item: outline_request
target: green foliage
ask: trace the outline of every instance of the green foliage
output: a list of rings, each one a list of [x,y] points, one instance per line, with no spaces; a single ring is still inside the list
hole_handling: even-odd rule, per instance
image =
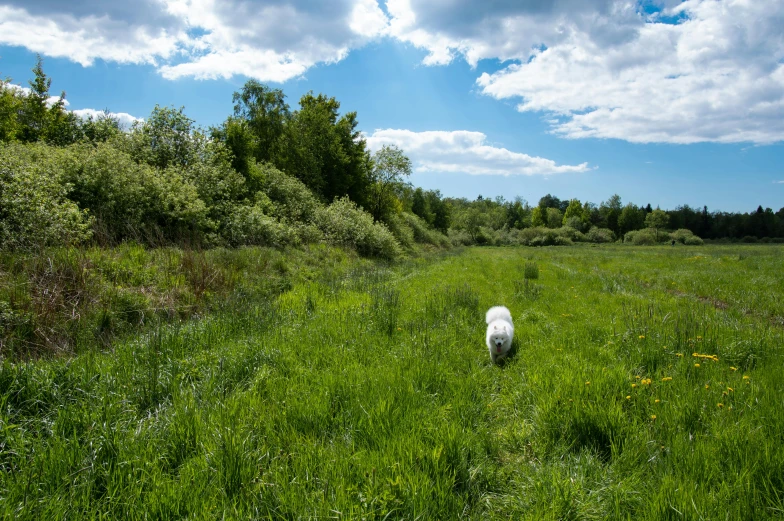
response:
[[[550,228],[558,228],[562,226],[563,220],[563,215],[561,211],[557,208],[548,208],[545,210],[546,220],[546,225]]]
[[[77,244],[90,238],[90,220],[86,212],[80,211],[77,205],[67,198],[69,187],[64,180],[76,168],[77,162],[75,155],[71,151],[52,148],[42,144],[24,145],[15,143],[5,144],[0,142],[0,249],[33,249],[51,245]]]
[[[659,231],[664,229],[668,227],[669,221],[669,216],[663,211],[657,208],[658,209],[654,210],[645,217],[645,225],[649,228],[654,229],[655,234],[658,240]]]
[[[542,227],[546,225],[545,217],[546,219],[546,214],[541,207],[537,206],[532,210],[531,215],[531,227]]]
[[[645,218],[645,213],[644,209],[638,208],[635,204],[628,203],[622,210],[618,218],[618,226],[620,233],[624,235],[628,232],[641,229],[643,227]]]
[[[184,115],[184,108],[162,107],[156,105],[149,117],[142,122],[136,122],[131,130],[130,136],[127,142],[126,149],[135,160],[162,169],[172,166],[186,167],[197,161],[205,142],[204,137],[199,134],[194,134],[193,120]]]
[[[607,243],[615,241],[615,236],[611,229],[605,228],[600,228],[593,226],[586,234],[586,238],[589,242],[598,243]]]
[[[670,234],[670,239],[675,241],[678,243],[686,245],[701,245],[705,242],[701,238],[693,234],[691,230],[685,229],[678,229]]]
[[[390,231],[384,224],[373,221],[372,217],[357,207],[355,203],[345,197],[336,200],[330,205],[318,211],[315,222],[330,243],[351,247],[362,255],[393,259],[399,257],[402,253],[399,245]]]
[[[399,213],[401,205],[395,194],[395,189],[405,183],[405,179],[411,175],[411,161],[396,145],[385,145],[373,155],[372,159],[371,182],[367,208],[375,220],[387,222],[393,214]]]
[[[666,236],[662,235],[659,237],[653,229],[647,227],[647,229],[628,231],[624,236],[624,242],[636,245],[654,245],[658,243],[660,238],[666,240]]]
[[[171,166],[163,170],[135,162],[130,155],[105,143],[83,152],[81,168],[72,170],[66,180],[73,186],[70,197],[83,208],[89,209],[96,218],[96,228],[104,241],[115,242],[130,238],[154,241],[159,237],[166,240],[197,239],[213,226],[209,220],[207,207],[199,195],[198,187],[184,175],[181,169]]]
[[[249,79],[240,91],[233,94],[234,110],[234,117],[228,119],[224,127],[228,145],[237,160],[246,164],[253,158],[258,162],[274,162],[281,149],[286,126],[291,116],[283,91],[279,89],[272,89],[254,79]],[[236,169],[243,173],[242,166]]]

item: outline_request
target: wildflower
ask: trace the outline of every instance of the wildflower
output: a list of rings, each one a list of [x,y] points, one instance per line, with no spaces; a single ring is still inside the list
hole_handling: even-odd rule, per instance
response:
[[[694,366],[695,368],[699,368],[700,366],[700,364],[699,363],[695,363]]]
[[[676,356],[681,357],[683,357],[683,354],[681,353],[676,353]]]
[[[639,335],[639,339],[643,339],[646,337],[643,335]]]
[[[655,399],[654,403],[660,403],[660,399]]]
[[[733,371],[737,371],[737,368],[732,366],[730,366],[730,370]]]
[[[650,385],[651,383],[651,379],[649,378],[645,378],[647,379],[642,379],[641,382],[642,385]]]
[[[628,400],[630,400],[631,396],[629,395],[627,395],[626,398]]]
[[[707,383],[705,386],[705,389],[709,389],[709,385]]]
[[[702,340],[702,336],[697,335],[699,336],[696,337],[698,341],[701,340]]]
[[[729,387],[726,389],[730,392],[734,392],[734,389],[730,387]]]
[[[724,404],[722,403],[718,403],[717,406],[719,408],[723,408],[724,406]]]
[[[722,394],[722,396],[727,396],[728,394],[728,392],[727,391],[723,391]]]
[[[671,381],[672,379],[672,377],[664,377],[663,376],[662,381]]]
[[[746,375],[744,375],[743,378],[743,380],[750,380],[750,376]]]
[[[633,383],[632,386],[632,388],[636,388],[637,386],[637,384]]]
[[[592,383],[590,381],[586,381],[585,384],[587,386],[588,386]]]
[[[641,377],[639,375],[635,375],[635,377],[638,381]]]
[[[651,415],[651,420],[655,420],[654,421],[656,420],[656,415]]]

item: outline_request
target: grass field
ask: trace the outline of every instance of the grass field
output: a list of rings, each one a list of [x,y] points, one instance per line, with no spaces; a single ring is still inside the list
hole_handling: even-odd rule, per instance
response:
[[[723,519],[763,519],[784,517],[784,281],[784,248],[777,246],[611,247],[475,248],[392,266],[367,264],[345,276],[324,268],[270,302],[247,299],[229,311],[177,326],[162,326],[100,354],[92,350],[67,358],[3,365],[0,371],[0,516],[9,519]],[[516,326],[515,353],[503,366],[492,365],[484,344],[484,310],[500,303],[510,308]]]

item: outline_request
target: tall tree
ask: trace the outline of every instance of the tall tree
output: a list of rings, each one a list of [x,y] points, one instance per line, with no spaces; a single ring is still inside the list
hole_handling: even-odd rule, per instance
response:
[[[658,241],[660,230],[666,229],[669,222],[669,217],[667,213],[658,208],[646,215],[645,220],[645,225],[650,228],[654,228],[656,240]]]
[[[394,187],[405,182],[404,180],[411,175],[411,161],[396,145],[385,145],[373,155],[372,183],[368,203],[368,210],[376,221],[387,220],[395,207]]]
[[[233,94],[234,110],[234,118],[246,122],[248,128],[254,138],[251,143],[247,143],[246,136],[242,136],[241,143],[243,150],[249,144],[254,158],[260,162],[273,162],[279,151],[280,141],[283,137],[286,125],[291,115],[289,108],[285,101],[285,95],[281,89],[273,89],[251,78],[247,81],[241,90]],[[236,126],[233,130],[236,137]]]

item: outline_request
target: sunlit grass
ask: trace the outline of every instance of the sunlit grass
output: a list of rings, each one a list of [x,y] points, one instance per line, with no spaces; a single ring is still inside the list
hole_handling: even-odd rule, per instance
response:
[[[695,248],[648,247],[475,249],[391,267],[385,265],[348,272],[328,264],[291,279],[292,288],[273,300],[246,294],[221,311],[181,326],[161,325],[102,354],[91,350],[69,359],[2,365],[0,379],[0,515],[17,519],[257,518],[318,519],[760,519],[781,516],[784,509],[784,419],[782,408],[782,247],[707,247]],[[515,354],[502,367],[491,364],[484,342],[484,312],[492,305],[507,305],[515,322]]]

